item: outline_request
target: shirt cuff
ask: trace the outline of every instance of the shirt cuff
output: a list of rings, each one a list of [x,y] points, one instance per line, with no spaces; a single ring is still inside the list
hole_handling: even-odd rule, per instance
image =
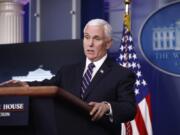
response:
[[[113,122],[113,115],[112,108],[110,103],[106,101],[103,101],[104,103],[108,105],[110,109],[109,110],[106,114],[108,116],[111,123]]]

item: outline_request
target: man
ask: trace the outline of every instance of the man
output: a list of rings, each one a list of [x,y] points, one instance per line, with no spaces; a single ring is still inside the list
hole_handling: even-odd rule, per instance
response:
[[[79,63],[62,67],[57,73],[55,77],[50,80],[45,80],[41,82],[37,82],[27,83],[31,86],[44,85],[55,85],[63,88],[64,89],[80,98],[89,104],[92,108],[88,116],[86,115],[77,108],[67,103],[63,103],[60,99],[56,99],[55,115],[59,115],[56,120],[57,132],[60,135],[70,135],[74,134],[81,135],[121,135],[121,123],[131,120],[134,118],[136,111],[135,99],[133,90],[133,86],[135,81],[135,75],[127,69],[124,68],[114,62],[109,58],[107,53],[108,49],[112,46],[112,34],[111,36],[112,29],[110,25],[105,21],[101,19],[93,19],[87,23],[84,29],[84,35],[83,44],[84,52],[86,59],[81,63]]]

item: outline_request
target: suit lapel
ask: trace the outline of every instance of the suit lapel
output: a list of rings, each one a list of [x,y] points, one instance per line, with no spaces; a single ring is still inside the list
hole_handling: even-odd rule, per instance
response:
[[[75,83],[76,81],[76,93],[78,97],[80,97],[81,89],[82,78],[84,70],[85,64],[85,62],[84,62],[80,64],[76,67],[75,73],[76,71]]]
[[[98,85],[108,73],[110,70],[111,72],[112,62],[108,57],[103,64],[97,72],[90,84],[87,90],[87,92],[84,96],[84,98],[88,98],[87,97],[91,92],[95,90],[95,89]]]

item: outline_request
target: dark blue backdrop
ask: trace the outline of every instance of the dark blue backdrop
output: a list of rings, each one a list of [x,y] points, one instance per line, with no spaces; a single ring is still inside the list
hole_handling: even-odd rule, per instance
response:
[[[156,69],[146,61],[139,50],[139,46],[140,44],[139,39],[141,29],[144,23],[149,16],[158,9],[157,1],[155,0],[141,1],[143,0],[135,0],[132,4],[132,30],[134,38],[134,41],[138,55],[141,61],[143,73],[149,85],[151,92],[152,112],[153,120],[152,118],[153,134],[156,135],[176,135],[180,134],[180,108],[178,107],[180,102],[180,90],[179,92],[180,84],[180,78],[178,77],[174,77],[170,75],[168,75]],[[144,45],[148,47],[149,40],[152,40],[152,37],[150,37],[147,32],[144,39],[146,44]],[[160,24],[165,23],[159,18],[157,22],[154,22],[154,25],[159,22]],[[170,16],[166,13],[163,17],[164,17],[167,21]],[[177,15],[173,15],[173,16],[177,16],[179,14],[176,10]]]

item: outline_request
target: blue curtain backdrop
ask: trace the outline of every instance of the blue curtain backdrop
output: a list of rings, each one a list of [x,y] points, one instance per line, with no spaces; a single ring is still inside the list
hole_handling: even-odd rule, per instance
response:
[[[81,37],[83,37],[83,29],[86,23],[90,20],[96,18],[101,18],[107,20],[108,20],[108,15],[105,11],[104,13],[104,9],[107,3],[104,3],[104,0],[82,0],[81,3]]]

